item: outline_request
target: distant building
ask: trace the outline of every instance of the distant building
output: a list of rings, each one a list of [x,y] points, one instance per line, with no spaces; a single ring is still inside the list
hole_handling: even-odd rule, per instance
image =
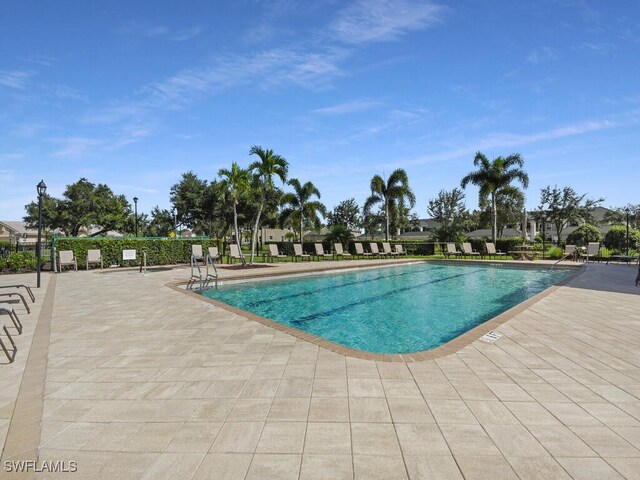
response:
[[[26,223],[22,221],[0,221],[0,241],[4,242],[8,242],[13,245],[17,244],[35,244],[37,241],[37,229],[27,228]]]

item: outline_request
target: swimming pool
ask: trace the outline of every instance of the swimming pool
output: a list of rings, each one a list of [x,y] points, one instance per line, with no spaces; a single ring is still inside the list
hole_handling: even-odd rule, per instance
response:
[[[573,270],[560,270],[490,266],[421,263],[409,265],[378,268],[283,279],[220,286],[217,290],[206,290],[201,293],[208,297],[326,339],[349,348],[372,353],[411,353],[435,348],[531,297],[568,276]]]

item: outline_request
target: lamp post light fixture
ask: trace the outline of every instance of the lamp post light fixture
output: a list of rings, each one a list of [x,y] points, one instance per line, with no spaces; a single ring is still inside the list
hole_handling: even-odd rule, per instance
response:
[[[37,288],[40,288],[41,282],[41,249],[42,227],[42,219],[43,199],[46,192],[47,186],[42,179],[37,185],[38,203],[38,232],[36,249],[37,265]]]
[[[174,232],[174,238],[177,238],[177,211],[175,207],[173,208]]]
[[[630,211],[629,207],[625,207],[626,219],[626,255],[628,258],[629,254],[629,215]]]
[[[133,197],[134,205],[135,225],[135,236],[138,237],[138,218],[137,209],[138,197]]]

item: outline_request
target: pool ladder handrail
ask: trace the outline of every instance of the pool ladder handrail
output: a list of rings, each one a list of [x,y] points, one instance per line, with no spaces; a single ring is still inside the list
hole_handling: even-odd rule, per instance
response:
[[[554,268],[554,267],[564,260],[569,257],[574,256],[574,252],[570,252],[566,253],[563,253],[559,260],[556,261],[551,267],[552,271]]]
[[[214,260],[208,252],[206,256],[198,257],[192,254],[190,262],[191,264],[191,276],[187,284],[187,289],[193,289],[197,282],[199,285],[199,289],[203,289],[208,287],[213,280],[216,290],[218,286],[218,272]],[[205,268],[204,276],[201,267],[200,260],[203,260],[203,265]]]

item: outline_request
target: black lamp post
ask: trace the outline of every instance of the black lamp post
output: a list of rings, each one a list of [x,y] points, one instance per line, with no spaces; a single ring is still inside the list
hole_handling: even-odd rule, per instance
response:
[[[629,215],[630,211],[629,207],[625,207],[626,219],[626,255],[628,258],[629,254]]]
[[[37,185],[38,201],[38,232],[36,249],[37,265],[37,288],[40,288],[41,280],[40,282],[41,272],[41,249],[42,227],[42,219],[43,199],[46,192],[47,186],[42,179]]]
[[[134,203],[134,207],[135,223],[135,235],[137,238],[138,234],[138,220],[137,209],[138,197],[134,197],[133,199]]]
[[[174,232],[174,238],[177,238],[177,211],[175,207],[173,208]]]

